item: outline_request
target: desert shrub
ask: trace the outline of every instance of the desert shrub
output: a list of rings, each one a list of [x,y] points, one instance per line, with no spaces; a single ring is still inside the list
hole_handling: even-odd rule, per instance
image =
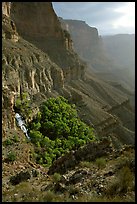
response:
[[[99,168],[104,168],[106,165],[106,159],[102,157],[101,158],[97,158],[95,162],[95,163],[98,167]]]
[[[52,181],[56,183],[60,181],[61,177],[62,176],[58,173],[54,173],[52,179],[54,180]]]
[[[15,143],[19,141],[19,139],[17,135],[14,135],[13,138],[9,138],[4,141],[4,145],[6,146],[11,145],[15,142]]]
[[[78,116],[76,108],[74,104],[69,104],[67,100],[65,98],[61,97],[56,97],[58,98],[50,98],[40,106],[40,109],[38,113],[33,120],[28,126],[29,130],[29,135],[31,139],[32,143],[33,143],[38,147],[42,149],[37,152],[37,156],[36,161],[40,164],[46,165],[47,166],[52,164],[52,162],[60,156],[63,155],[71,150],[74,150],[87,143],[87,142],[94,141],[95,139],[94,133],[94,129],[89,127],[83,122],[82,122]]]
[[[4,143],[5,146],[12,145],[14,143],[10,140],[12,139],[9,139],[9,138],[5,140]]]
[[[133,160],[134,162],[134,158],[128,155],[129,156],[122,156],[117,159],[117,166],[116,164],[117,169],[121,169],[122,167],[126,166],[130,168],[132,165],[134,168]]]
[[[133,174],[128,166],[124,166],[124,167],[120,169],[118,176],[118,178],[120,182],[121,192],[127,193],[126,192],[131,188],[133,188],[134,178]]]
[[[16,160],[16,153],[11,151],[11,152],[8,153],[6,161],[7,160],[8,162],[12,162]]]
[[[71,185],[70,185],[67,190],[68,190],[68,191],[71,197],[72,194],[73,195],[77,195],[79,193],[79,189]]]
[[[84,167],[91,168],[93,166],[93,162],[83,161],[81,161],[79,165],[81,166],[79,167]]]
[[[11,176],[10,181],[12,184],[12,185],[16,185],[23,181],[25,181],[29,179],[30,179],[31,175],[29,172],[30,171],[23,172],[22,170],[21,172],[15,175],[16,176]]]
[[[19,142],[19,139],[17,135],[14,135],[12,139],[13,142]]]
[[[129,168],[130,167],[125,166],[119,170],[116,176],[116,178],[108,188],[106,192],[108,196],[109,195],[113,196],[117,195],[121,195],[123,193],[127,193],[127,191],[134,188],[134,178],[133,174]]]
[[[46,193],[46,194],[43,199],[44,202],[53,202],[54,198],[55,200],[56,195],[53,193],[55,192],[49,191],[47,192]]]
[[[108,187],[106,191],[106,194],[109,198],[109,196],[113,196],[119,194],[117,192],[119,188],[119,183],[116,179],[114,182],[113,180],[113,183]]]

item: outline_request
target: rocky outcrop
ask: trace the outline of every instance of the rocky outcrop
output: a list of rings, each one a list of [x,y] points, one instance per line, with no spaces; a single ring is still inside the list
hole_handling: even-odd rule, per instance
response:
[[[19,40],[19,36],[16,30],[16,27],[13,20],[10,19],[11,3],[12,2],[3,2],[2,5],[2,38],[5,39],[9,39],[13,41],[13,42],[17,42]]]
[[[47,55],[22,39],[19,40],[21,41],[17,44],[11,41],[3,41],[3,54],[2,58],[3,68],[3,85],[2,83],[3,89],[3,108],[8,112],[8,117],[13,117],[13,122],[7,118],[7,120],[4,119],[5,125],[9,123],[13,124],[14,118],[14,113],[13,106],[15,103],[15,99],[19,96],[24,92],[27,92],[30,96],[31,100],[34,101],[33,110],[35,106],[34,103],[39,103],[52,91],[57,88],[59,89],[64,87],[64,79],[63,72],[56,64],[52,63]],[[10,128],[9,124],[6,126]],[[7,111],[10,110],[10,112]],[[3,116],[4,117],[5,113]]]
[[[75,50],[79,53],[82,58],[87,58],[90,54],[91,56],[95,54],[95,49],[96,49],[99,42],[99,39],[98,32],[97,28],[93,27],[89,27],[86,23],[85,21],[75,20],[64,20],[61,18],[59,18],[60,21],[63,29],[68,31],[71,35],[74,43]],[[89,54],[89,49],[91,50],[92,48],[92,52],[90,53]],[[82,46],[86,48],[83,50],[82,51]],[[78,44],[79,41],[82,44]]]
[[[112,151],[111,143],[108,139],[105,139],[100,142],[92,142],[82,147],[75,151],[71,151],[70,153],[66,154],[63,156],[57,159],[52,165],[49,169],[48,174],[50,175],[56,173],[54,172],[60,173],[62,174],[78,165],[80,161],[93,161],[97,158],[102,156],[106,156],[108,154]]]
[[[2,20],[2,38],[4,39],[8,39],[14,42],[17,42],[19,40],[19,36],[16,30],[15,24],[14,23],[10,18],[5,15],[3,15]]]
[[[10,16],[11,2],[2,2],[2,13],[8,17]]]
[[[10,179],[10,183],[11,181],[12,185],[16,185],[20,183],[21,182],[26,181],[31,178],[31,175],[29,171],[25,171],[25,172],[22,171],[16,175],[11,177]]]

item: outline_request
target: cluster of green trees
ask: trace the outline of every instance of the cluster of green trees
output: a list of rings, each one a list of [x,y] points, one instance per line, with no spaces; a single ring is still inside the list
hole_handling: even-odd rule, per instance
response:
[[[31,140],[35,145],[36,146],[35,157],[37,162],[46,166],[47,166],[51,165],[53,161],[62,155],[71,150],[74,150],[87,143],[87,142],[95,140],[94,132],[93,128],[88,127],[86,124],[79,119],[76,109],[74,104],[70,105],[66,99],[60,96],[61,97],[54,98],[50,98],[45,102],[41,104],[40,110],[37,114],[33,120],[29,125],[29,135],[31,139]]]

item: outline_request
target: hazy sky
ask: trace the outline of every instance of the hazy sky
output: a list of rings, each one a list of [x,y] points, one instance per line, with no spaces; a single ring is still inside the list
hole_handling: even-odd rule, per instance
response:
[[[87,24],[92,27],[96,27],[98,29],[99,35],[113,34],[122,33],[135,33],[135,2],[52,2],[54,10],[58,16],[63,18],[66,19],[70,19],[81,20],[86,21]]]

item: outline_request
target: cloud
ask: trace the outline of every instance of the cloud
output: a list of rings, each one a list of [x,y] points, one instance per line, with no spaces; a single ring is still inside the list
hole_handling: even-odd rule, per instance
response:
[[[53,2],[53,7],[57,15],[65,19],[69,19],[82,20],[86,21],[87,24],[92,27],[96,27],[99,31],[99,34],[103,34],[116,33],[123,33],[124,31],[127,33],[134,33],[135,28],[134,24],[135,20],[135,13],[134,15],[135,6],[134,2]]]

